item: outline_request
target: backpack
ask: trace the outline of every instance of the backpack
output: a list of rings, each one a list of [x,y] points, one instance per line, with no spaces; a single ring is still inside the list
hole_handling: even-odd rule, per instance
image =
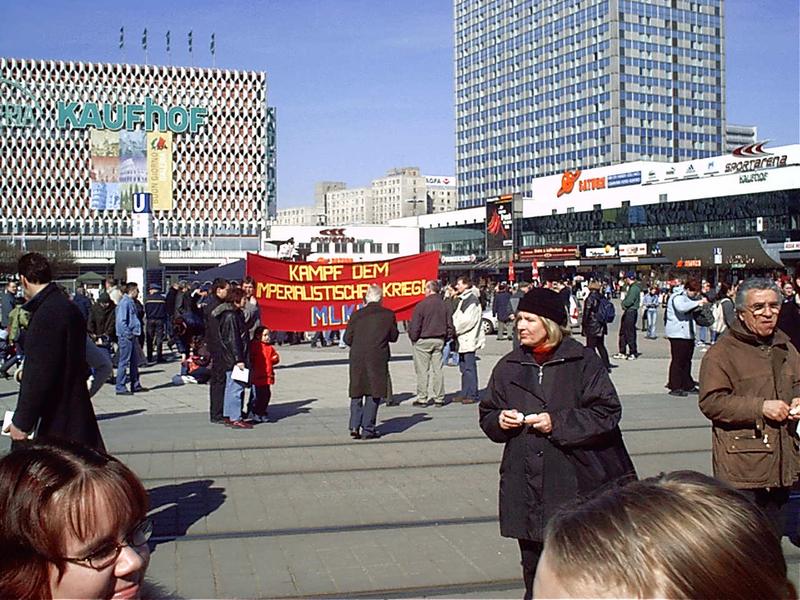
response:
[[[711,329],[714,333],[720,334],[727,330],[727,325],[724,319],[724,313],[722,303],[727,299],[722,299],[714,304],[712,311],[714,319]]]
[[[715,321],[715,319],[711,305],[707,303],[695,308],[692,312],[693,321],[700,327],[709,327],[713,325]]]
[[[615,308],[609,299],[602,295],[599,300],[596,315],[598,321],[602,323],[608,324],[613,322],[615,317]]]

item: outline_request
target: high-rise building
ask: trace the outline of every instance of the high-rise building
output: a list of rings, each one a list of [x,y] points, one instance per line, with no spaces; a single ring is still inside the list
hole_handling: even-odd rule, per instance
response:
[[[482,205],[487,197],[529,190],[532,179],[565,171],[642,160],[673,162],[716,155],[724,152],[725,84],[723,0],[486,0],[454,0],[455,38],[456,148],[459,207]]]

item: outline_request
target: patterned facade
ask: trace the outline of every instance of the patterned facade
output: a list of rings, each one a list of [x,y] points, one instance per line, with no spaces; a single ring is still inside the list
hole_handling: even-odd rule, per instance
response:
[[[723,0],[488,0],[484,2],[454,0],[455,37],[456,147],[459,206],[479,206],[487,198],[506,193],[527,192],[533,178],[579,169],[643,160],[674,162],[717,155],[724,151],[725,82]]]
[[[0,237],[17,240],[45,237],[69,240],[73,250],[106,251],[130,246],[132,219],[129,205],[112,210],[97,210],[92,203],[92,127],[66,127],[59,121],[59,102],[121,106],[151,102],[162,107],[191,106],[207,109],[207,117],[195,130],[172,133],[172,209],[155,213],[152,248],[163,250],[257,249],[263,225],[276,212],[275,111],[267,105],[265,72],[163,66],[27,60],[0,58],[0,108],[6,108],[5,118],[0,120]],[[9,118],[8,106],[32,108],[29,123]],[[120,180],[129,175],[130,165],[122,165]]]

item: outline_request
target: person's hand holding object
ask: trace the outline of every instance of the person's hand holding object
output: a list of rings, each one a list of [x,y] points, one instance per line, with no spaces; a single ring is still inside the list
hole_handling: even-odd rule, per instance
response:
[[[792,399],[789,409],[789,420],[800,420],[800,397],[796,397]]]
[[[515,409],[511,409],[509,410],[502,410],[499,415],[498,419],[500,428],[505,430],[517,428],[522,426],[524,418],[524,415]]]
[[[767,418],[779,422],[786,420],[789,415],[789,406],[782,400],[766,400],[762,406],[762,414]]]
[[[528,415],[525,418],[525,423],[529,425],[534,429],[544,434],[549,434],[552,430],[552,422],[549,413],[543,411],[543,413]]]

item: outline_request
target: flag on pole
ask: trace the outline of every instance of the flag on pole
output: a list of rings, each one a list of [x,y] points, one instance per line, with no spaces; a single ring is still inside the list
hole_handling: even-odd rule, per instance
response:
[[[142,35],[142,46],[143,50],[147,51],[147,28],[145,28]]]
[[[192,53],[193,49],[193,45],[192,36],[193,38],[192,30],[190,30],[188,34],[188,42],[189,52]]]
[[[215,54],[215,50],[216,46],[215,41],[215,33],[212,33],[211,36],[210,47],[210,51],[213,57]]]
[[[123,49],[124,45],[124,27],[120,27],[119,34],[119,49]]]
[[[169,53],[171,44],[170,43],[170,33],[169,29],[166,33],[166,47],[167,53]]]

